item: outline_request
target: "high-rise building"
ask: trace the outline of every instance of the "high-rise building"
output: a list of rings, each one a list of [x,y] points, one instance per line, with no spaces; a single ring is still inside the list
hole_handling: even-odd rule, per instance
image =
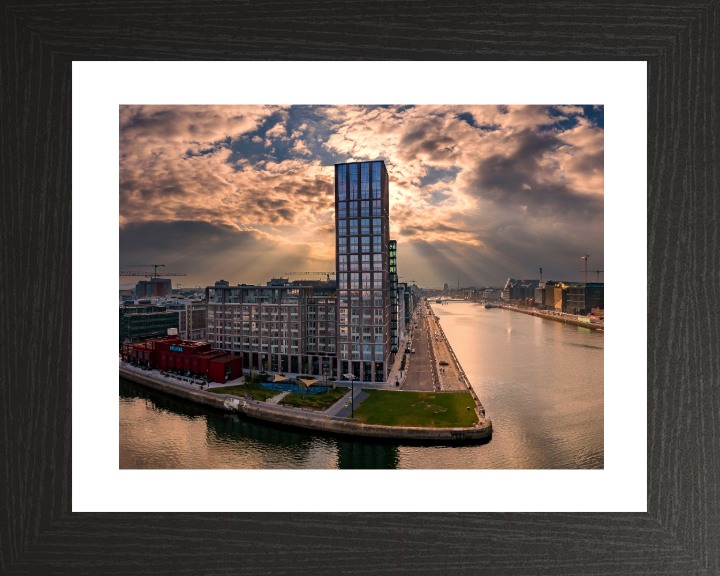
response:
[[[389,220],[389,180],[384,161],[379,161],[337,164],[335,170],[337,314],[338,322],[338,357],[340,374],[351,373],[363,381],[385,381],[394,357],[390,335]]]
[[[388,259],[389,267],[389,283],[390,305],[390,328],[391,350],[393,354],[397,353],[399,340],[398,336],[399,332],[398,320],[399,314],[398,291],[397,258],[397,240],[390,240],[389,245]]]

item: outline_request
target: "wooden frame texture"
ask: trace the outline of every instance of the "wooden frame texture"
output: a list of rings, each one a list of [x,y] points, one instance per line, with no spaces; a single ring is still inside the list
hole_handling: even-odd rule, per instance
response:
[[[720,79],[718,1],[684,3],[659,1],[588,3],[374,3],[209,1],[195,4],[170,0],[32,3],[9,0],[0,5],[0,292],[0,446],[3,464],[0,478],[0,574],[368,574],[372,573],[561,575],[570,574],[720,574],[720,345],[717,309],[720,264],[718,172],[720,168]],[[646,60],[648,64],[648,514],[72,514],[71,503],[71,66],[73,60],[167,60],[365,59],[380,60]]]

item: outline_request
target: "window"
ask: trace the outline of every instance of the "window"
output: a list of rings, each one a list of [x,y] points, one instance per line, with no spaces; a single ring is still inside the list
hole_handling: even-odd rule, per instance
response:
[[[382,273],[375,273],[374,283],[373,287],[376,291],[383,288],[383,277]]]
[[[339,270],[342,271],[346,271],[347,269],[347,256],[345,255],[340,255],[339,258]]]
[[[352,219],[354,217],[357,218],[358,216],[357,204],[356,202],[352,202],[351,204],[350,202],[350,210],[349,215]]]
[[[361,222],[361,234],[370,234],[369,221],[369,219],[362,219]]]
[[[340,273],[338,277],[339,283],[339,288],[342,289],[347,289],[347,273]]]
[[[381,216],[381,204],[380,206],[381,201],[379,200],[373,200],[373,216]]]
[[[354,238],[350,238],[350,252],[353,253],[357,253],[358,251],[358,238],[356,237],[352,237]]]
[[[357,273],[351,273],[351,284],[350,288],[353,289],[359,289],[359,274]]]
[[[373,239],[373,252],[382,252],[381,248],[382,244],[382,240],[381,236],[374,236]]]
[[[347,235],[347,221],[345,220],[339,220],[338,223],[338,234],[341,235]]]
[[[342,201],[346,200],[346,165],[341,165],[337,167],[338,199]]]
[[[359,234],[358,233],[358,220],[354,219],[350,221],[350,234],[351,236]]]
[[[368,360],[366,361],[372,360],[371,355],[372,346],[368,345],[363,345],[363,360]]]
[[[368,307],[368,308],[372,307],[372,292],[368,291],[363,291],[362,293],[363,303],[363,307]]]
[[[370,278],[371,274],[369,273],[363,273],[362,276],[362,281],[363,283],[362,288],[364,289],[368,289],[371,287],[370,284]]]
[[[365,270],[370,270],[370,255],[368,254],[363,254],[362,257],[362,269]]]
[[[344,209],[340,210],[338,210],[338,218],[346,218],[347,216],[347,211]],[[343,202],[342,204],[344,204]]]
[[[382,345],[375,345],[375,361],[383,361],[383,349]]]
[[[370,237],[362,237],[362,242],[361,240],[362,246],[362,252],[370,252]]]
[[[382,293],[380,292],[376,292],[374,296],[374,304],[376,308],[382,308],[383,306],[383,300]]]
[[[341,292],[339,295],[339,302],[340,306],[347,306],[348,304],[348,293],[346,292]]]
[[[370,163],[362,163],[361,166],[361,199],[368,199],[370,194]]]
[[[350,255],[350,269],[354,271],[358,271],[358,255],[356,254],[352,254],[354,255]]]
[[[367,217],[370,215],[369,212],[369,200],[365,200],[361,202],[361,216],[363,217]]]
[[[380,234],[382,233],[381,224],[381,219],[379,218],[374,218],[373,221],[373,234]]]
[[[358,177],[357,170],[357,164],[349,164],[349,190],[350,194],[349,199],[352,200],[358,200],[358,190],[357,181]]]
[[[382,269],[382,254],[376,253],[377,254],[373,254],[373,269],[377,271],[381,271]]]

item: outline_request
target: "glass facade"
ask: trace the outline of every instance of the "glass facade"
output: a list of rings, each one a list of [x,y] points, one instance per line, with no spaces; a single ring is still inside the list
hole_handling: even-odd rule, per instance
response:
[[[382,161],[336,164],[336,184],[335,188],[337,232],[337,252],[336,268],[338,293],[337,308],[339,340],[338,357],[341,373],[351,372],[362,380],[384,381],[391,361],[390,326],[390,292],[388,282],[389,202],[387,169]]]
[[[390,327],[391,349],[393,353],[397,353],[399,344],[398,339],[398,279],[396,265],[397,267],[397,241],[392,240],[389,242],[388,259],[388,266],[389,291],[390,303]]]

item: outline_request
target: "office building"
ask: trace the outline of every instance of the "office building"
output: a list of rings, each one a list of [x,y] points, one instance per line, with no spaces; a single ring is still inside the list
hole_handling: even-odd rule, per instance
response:
[[[340,374],[351,373],[363,381],[385,381],[394,356],[390,337],[389,216],[389,189],[388,174],[383,161],[336,164],[335,169],[336,260],[337,295],[339,342],[338,358]]]
[[[604,283],[570,283],[567,288],[567,293],[566,312],[570,314],[585,315],[589,314],[592,309],[604,309]]]
[[[172,294],[171,279],[154,278],[146,281],[144,280],[138,282],[135,289],[135,298],[152,297],[159,297]]]
[[[549,280],[545,284],[545,309],[546,309],[558,312],[564,312],[566,308],[567,290],[567,286],[561,282]]]
[[[137,342],[147,339],[166,335],[169,328],[179,329],[179,314],[177,310],[170,311],[167,306],[150,304],[148,299],[147,303],[122,302],[119,309],[120,344],[128,342]]]

